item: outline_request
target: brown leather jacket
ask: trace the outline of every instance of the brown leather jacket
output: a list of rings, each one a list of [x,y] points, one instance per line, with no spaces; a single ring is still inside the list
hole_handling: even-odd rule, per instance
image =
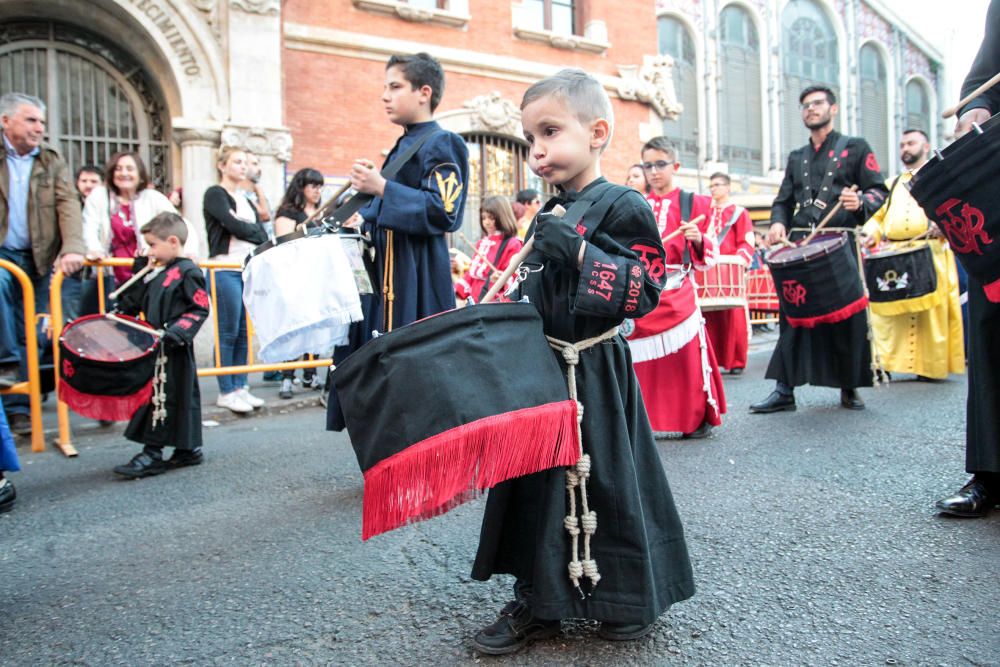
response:
[[[85,250],[82,235],[81,207],[67,167],[57,150],[43,143],[33,163],[29,187],[28,210],[28,220],[34,263],[39,274],[44,275],[50,271],[57,258],[68,253],[84,254]],[[10,176],[6,159],[0,159],[0,244],[5,239],[8,229],[8,195],[10,184]]]

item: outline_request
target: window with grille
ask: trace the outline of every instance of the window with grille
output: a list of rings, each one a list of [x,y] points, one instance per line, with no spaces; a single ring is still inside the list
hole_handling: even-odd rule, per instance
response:
[[[839,100],[840,94],[838,85],[839,77],[838,45],[836,35],[827,17],[812,0],[789,0],[782,15],[783,36],[782,41],[782,79],[784,91],[781,114],[782,120],[782,141],[781,166],[786,165],[788,153],[807,141],[808,130],[804,127],[799,101],[799,93],[810,85],[822,85],[831,89]]]
[[[679,101],[683,106],[683,111],[676,120],[664,120],[662,133],[674,143],[678,151],[677,158],[683,167],[695,168],[699,165],[698,128],[698,86],[694,42],[688,30],[677,18],[662,15],[658,20],[659,53],[669,54],[674,60],[673,74],[675,90]]]
[[[528,148],[525,142],[510,137],[479,133],[463,135],[469,151],[469,172],[466,203],[461,231],[470,242],[475,243],[481,236],[479,217],[481,201],[488,196],[507,196],[513,202],[517,191],[530,188],[542,193],[543,200],[554,193],[554,189],[531,171],[528,165]],[[465,247],[458,234],[453,234],[452,245],[469,254],[469,248]]]
[[[930,108],[930,100],[925,86],[916,80],[910,80],[906,86],[906,125],[906,129],[920,129],[929,137],[931,133]]]
[[[720,17],[720,59],[721,63],[720,102],[720,159],[728,163],[731,172],[758,175],[763,173],[763,139],[760,52],[760,46],[756,28],[749,14],[740,7],[732,5],[725,8]]]
[[[112,153],[123,150],[138,151],[149,169],[153,184],[165,190],[170,184],[168,123],[162,97],[138,64],[125,53],[86,31],[52,22],[22,21],[0,23],[0,92],[25,92],[46,102],[47,142],[58,148],[71,171],[83,165],[92,164],[102,168]]]
[[[523,0],[521,4],[528,27],[538,30],[544,30],[567,35],[582,34],[579,18],[577,15],[579,3],[572,0]]]
[[[886,66],[882,55],[877,48],[870,44],[866,44],[861,48],[859,61],[860,77],[860,124],[861,134],[872,148],[880,165],[885,166],[890,164],[889,119]]]

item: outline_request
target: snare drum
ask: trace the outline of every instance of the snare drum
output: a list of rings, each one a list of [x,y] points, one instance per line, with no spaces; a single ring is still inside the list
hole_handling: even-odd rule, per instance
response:
[[[695,272],[699,307],[704,311],[722,310],[747,307],[746,265],[742,258],[735,255],[724,255],[719,257],[715,265],[704,271]]]
[[[340,234],[324,234],[283,241],[264,252],[252,255],[243,271],[244,288],[243,299],[261,345],[258,355],[264,362],[279,362],[309,353],[328,354],[335,346],[347,344],[350,322],[362,321],[363,317],[355,270],[345,248],[357,249],[357,241]]]
[[[778,248],[769,252],[765,258],[772,274],[781,306],[781,311],[791,326],[811,328],[817,325],[843,321],[864,310],[868,303],[858,270],[854,243],[850,242],[847,233],[828,233],[816,236],[808,245]]]
[[[911,194],[921,206],[929,219],[936,221],[948,240],[951,248],[970,275],[982,283],[986,296],[990,301],[1000,303],[1000,226],[1000,189],[996,184],[996,175],[1000,166],[1000,113],[932,156],[929,161],[915,173],[909,184]]]
[[[892,313],[919,312],[935,306],[939,300],[934,298],[937,287],[937,278],[932,251],[927,241],[914,246],[888,249],[868,256],[863,260],[865,277],[874,313],[878,311],[878,305],[893,302]]]
[[[110,421],[128,421],[137,409],[148,403],[151,397],[158,339],[152,326],[142,321],[120,315],[116,316],[131,322],[137,329],[98,314],[83,317],[73,321],[64,328],[59,340],[60,358],[58,398],[72,410],[91,419]]]

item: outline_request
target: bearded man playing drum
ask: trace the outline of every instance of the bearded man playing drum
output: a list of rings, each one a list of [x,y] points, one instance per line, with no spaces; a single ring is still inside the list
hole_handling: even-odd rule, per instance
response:
[[[900,159],[907,169],[889,183],[889,195],[885,203],[863,227],[863,243],[870,248],[877,248],[884,242],[886,251],[908,251],[916,244],[929,246],[933,265],[929,267],[936,276],[936,290],[918,298],[904,298],[883,302],[872,301],[872,325],[876,346],[884,369],[888,371],[917,374],[919,379],[945,379],[950,373],[965,373],[965,356],[956,260],[936,224],[928,220],[923,210],[909,193],[907,186],[914,174],[927,162],[930,149],[928,138],[921,129],[908,129],[903,132],[900,144]],[[869,292],[892,287],[886,276],[890,271],[902,282],[906,282],[906,265],[895,266],[888,262],[890,269],[876,272],[876,285],[869,284]],[[909,242],[917,236],[929,236],[929,240]],[[909,282],[915,282],[912,275]]]
[[[855,229],[881,207],[887,192],[875,155],[864,138],[843,136],[833,128],[838,109],[836,97],[830,89],[820,86],[810,86],[799,97],[804,125],[810,130],[810,143],[789,154],[784,180],[774,201],[768,238],[771,245],[800,239],[839,203],[841,207],[828,222],[828,228]],[[765,376],[776,381],[775,390],[764,400],[751,406],[751,412],[768,413],[796,409],[793,387],[806,384],[841,388],[841,406],[850,409],[864,409],[864,404],[856,391],[857,387],[872,386],[871,351],[867,336],[867,312],[863,310],[839,321],[811,323],[807,326],[792,326],[782,313],[778,341]],[[776,284],[780,296],[783,289]]]

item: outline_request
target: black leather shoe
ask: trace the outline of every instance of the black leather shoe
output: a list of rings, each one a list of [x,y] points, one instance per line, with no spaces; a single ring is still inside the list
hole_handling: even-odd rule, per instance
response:
[[[189,466],[195,466],[203,463],[204,457],[201,448],[193,450],[175,449],[170,458],[166,460],[165,464],[168,469],[172,469]]]
[[[689,433],[685,433],[681,436],[685,439],[701,439],[707,437],[714,427],[709,422],[705,421],[694,431]]]
[[[21,413],[8,414],[8,424],[12,433],[16,435],[31,435],[32,431],[32,427],[30,415]]]
[[[638,639],[647,635],[652,631],[654,624],[643,625],[639,624],[612,624],[602,622],[598,632],[599,636],[604,639],[614,641],[625,641]]]
[[[474,637],[473,644],[477,651],[490,655],[502,655],[516,651],[534,640],[551,638],[560,634],[561,622],[557,620],[545,620],[534,618],[530,607],[523,601],[517,600],[509,603],[501,610],[499,618],[495,622],[479,631]]]
[[[13,484],[7,479],[6,483],[0,486],[0,514],[11,510],[15,503],[17,494]]]
[[[750,406],[750,412],[766,414],[781,411],[795,411],[796,409],[794,394],[783,394],[775,390],[764,400]]]
[[[865,404],[858,394],[856,389],[842,389],[840,398],[841,406],[848,409],[855,410],[865,410]]]
[[[744,373],[744,369],[742,368],[733,368],[729,370],[729,374],[733,376],[740,376]]]
[[[128,478],[135,479],[161,474],[167,470],[167,464],[161,459],[155,459],[145,452],[140,452],[127,464],[116,466],[113,470],[114,473]]]
[[[986,516],[1000,501],[1000,493],[994,493],[982,482],[973,477],[963,488],[953,495],[936,502],[936,507],[941,513],[954,516],[976,518]]]

